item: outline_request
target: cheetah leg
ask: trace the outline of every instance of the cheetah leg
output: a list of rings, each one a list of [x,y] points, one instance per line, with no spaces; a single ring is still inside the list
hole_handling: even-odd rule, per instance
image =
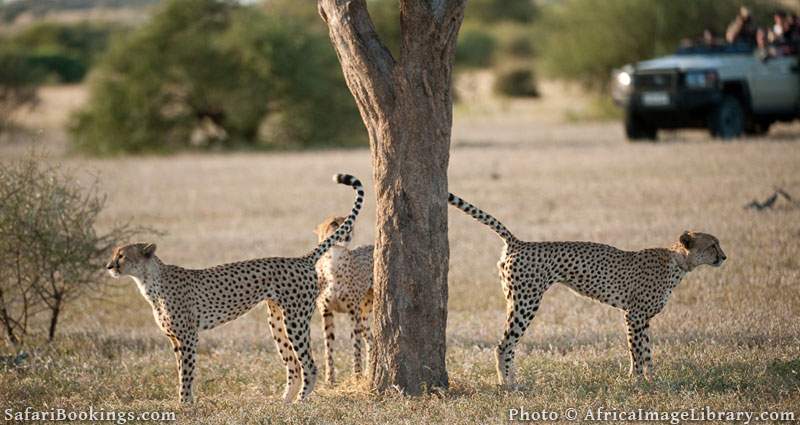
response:
[[[366,354],[365,363],[367,366],[367,370],[369,370],[369,362],[371,362],[373,342],[369,321],[372,310],[372,305],[373,301],[371,296],[368,296],[362,303],[360,307],[360,313],[361,333],[366,346]]]
[[[328,384],[332,385],[335,381],[334,361],[333,352],[333,344],[335,339],[333,313],[325,306],[321,306],[321,314],[323,323],[323,327],[325,335],[324,343],[326,372],[325,379]]]
[[[300,366],[289,344],[289,340],[284,323],[284,317],[282,309],[274,302],[268,300],[269,314],[269,323],[274,342],[286,369],[287,376],[287,380],[284,392],[282,396],[284,402],[289,403],[292,401],[299,390],[300,384]]]
[[[643,338],[645,375],[646,379],[650,381],[654,380],[655,374],[655,370],[653,364],[651,345],[649,322],[645,322],[645,327],[643,333]]]
[[[353,373],[358,377],[360,377],[362,373],[362,331],[360,317],[360,312],[357,312],[353,306],[349,306],[349,314],[352,326],[352,332],[351,337],[353,344],[354,353],[353,354]]]
[[[647,324],[643,316],[635,312],[627,312],[625,316],[626,323],[628,330],[628,343],[630,354],[630,364],[629,375],[637,378],[641,378],[643,373],[645,336],[645,332]]]
[[[500,385],[511,390],[516,387],[515,369],[514,365],[515,347],[534,317],[539,307],[543,292],[540,290],[530,294],[513,293],[508,300],[508,314],[506,326],[503,337],[495,351],[497,372]]]
[[[300,315],[285,312],[285,324],[290,345],[301,365],[301,377],[302,379],[299,394],[296,396],[295,401],[301,401],[306,399],[313,390],[316,383],[317,373],[317,369],[312,358],[310,348],[310,332],[309,325],[313,309],[306,314]]]
[[[196,348],[198,339],[196,333],[188,333],[170,337],[175,355],[178,372],[178,380],[179,384],[178,389],[180,402],[186,404],[192,403],[193,399],[192,390],[195,373],[196,357]]]

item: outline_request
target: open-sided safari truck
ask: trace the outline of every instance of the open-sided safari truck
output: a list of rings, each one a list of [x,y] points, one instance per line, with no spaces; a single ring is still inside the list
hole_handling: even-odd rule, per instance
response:
[[[800,78],[797,54],[768,54],[745,44],[729,44],[725,45],[683,47],[672,55],[628,65],[614,72],[611,92],[616,102],[625,109],[625,131],[630,140],[656,140],[658,129],[693,128],[708,128],[712,135],[724,139],[736,138],[744,134],[765,134],[773,122],[794,120],[800,117]]]

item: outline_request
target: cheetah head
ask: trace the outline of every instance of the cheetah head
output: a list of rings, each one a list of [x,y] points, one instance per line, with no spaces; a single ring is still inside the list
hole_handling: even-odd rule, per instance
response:
[[[679,237],[679,243],[687,252],[687,262],[692,268],[704,264],[719,267],[727,258],[720,246],[718,239],[712,235],[698,232],[686,231]]]
[[[345,217],[328,217],[323,222],[318,225],[314,231],[318,238],[318,242],[321,242],[334,233],[345,221]],[[342,241],[336,243],[338,246],[347,247],[351,241],[353,236],[353,230],[351,230]]]
[[[107,263],[106,268],[111,276],[115,278],[122,276],[131,276],[141,278],[143,275],[147,264],[154,256],[156,245],[152,244],[137,243],[118,247],[114,249],[111,260]]]

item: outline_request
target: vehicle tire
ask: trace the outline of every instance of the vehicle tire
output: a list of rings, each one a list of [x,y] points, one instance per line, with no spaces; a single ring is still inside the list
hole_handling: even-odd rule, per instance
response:
[[[635,114],[632,111],[628,110],[625,117],[625,130],[628,140],[632,142],[645,141],[643,140],[655,141],[657,138],[657,128],[641,119]]]
[[[744,111],[740,102],[736,97],[730,96],[725,96],[722,101],[712,112],[710,118],[709,128],[713,136],[726,140],[740,137],[744,131],[745,116]]]

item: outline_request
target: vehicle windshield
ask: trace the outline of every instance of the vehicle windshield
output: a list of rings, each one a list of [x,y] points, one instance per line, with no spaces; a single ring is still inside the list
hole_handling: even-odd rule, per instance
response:
[[[718,54],[751,54],[755,50],[755,46],[748,43],[737,43],[729,44],[700,45],[696,45],[680,47],[676,52],[677,55],[695,55]]]

